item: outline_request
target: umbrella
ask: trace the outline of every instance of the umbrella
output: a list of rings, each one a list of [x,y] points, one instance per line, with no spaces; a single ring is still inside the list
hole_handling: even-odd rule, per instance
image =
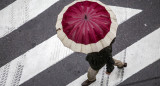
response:
[[[104,48],[110,45],[111,41],[116,37],[117,26],[118,28],[117,20],[115,15],[110,8],[98,0],[76,0],[71,3],[63,8],[63,9],[58,16],[56,26],[57,34],[58,38],[62,41],[63,45],[67,47],[76,52],[81,52],[87,54],[93,52],[98,52]]]

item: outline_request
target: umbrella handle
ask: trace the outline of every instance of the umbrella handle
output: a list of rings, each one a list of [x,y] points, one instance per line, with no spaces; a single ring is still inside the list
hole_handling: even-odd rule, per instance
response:
[[[56,31],[61,30],[59,27]]]

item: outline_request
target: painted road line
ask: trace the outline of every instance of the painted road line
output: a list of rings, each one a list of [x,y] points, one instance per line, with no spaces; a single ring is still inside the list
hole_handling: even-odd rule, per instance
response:
[[[80,77],[73,82],[70,83],[66,86],[81,86],[82,82],[87,79],[87,73],[86,73]],[[104,69],[103,67],[100,71],[99,69],[99,73],[97,75],[96,80],[97,78],[96,82],[92,83],[95,84],[91,86],[100,86],[101,85],[102,75],[104,71]],[[103,86],[103,85],[102,84],[102,86]]]
[[[0,4],[1,2],[0,6],[0,10],[4,9],[6,7],[15,1],[17,0],[9,0],[5,1],[1,0]]]
[[[19,58],[17,58],[13,61],[7,64],[11,65],[7,68],[9,69],[5,69],[7,70],[8,77],[5,78],[7,78],[6,81],[5,85],[2,86],[18,86],[20,81],[21,76],[24,64],[23,63],[25,56],[25,54],[23,57]]]
[[[1,10],[0,11],[0,38],[1,38],[5,36],[13,31],[17,29],[22,25],[24,24],[30,20],[34,18],[40,14],[51,6],[55,3],[59,1],[60,0],[46,0],[48,1],[44,0],[16,0],[16,1],[9,5],[5,8]]]
[[[5,86],[8,75],[9,67],[10,67],[10,63],[6,64],[5,66],[1,67],[0,72],[0,86]]]
[[[143,11],[139,9],[126,8],[124,7],[113,6],[109,6],[115,14],[116,15],[118,24],[120,24],[124,22],[137,14]]]
[[[65,47],[64,46],[61,42],[57,37],[57,35],[56,35],[52,37],[46,41],[37,46],[29,51],[25,54],[23,54],[27,56],[26,57],[24,62],[24,66],[22,76],[20,81],[20,85],[21,84],[26,81],[28,80],[39,73],[51,66],[55,64],[59,61],[66,57],[66,56],[71,54],[72,53],[74,52],[69,49]],[[62,53],[63,51],[63,55]]]

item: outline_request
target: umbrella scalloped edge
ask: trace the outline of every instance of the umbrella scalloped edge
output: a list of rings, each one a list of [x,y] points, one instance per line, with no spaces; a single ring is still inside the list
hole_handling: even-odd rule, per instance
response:
[[[81,52],[87,54],[93,52],[98,52],[105,47],[109,46],[112,40],[116,37],[116,33],[118,26],[118,25],[117,21],[116,16],[110,8],[98,0],[87,0],[88,1],[96,2],[105,7],[108,12],[109,12],[111,19],[112,23],[111,24],[110,30],[105,37],[96,43],[86,44],[88,45],[77,43],[76,43],[67,37],[65,33],[64,34],[61,22],[63,17],[64,12],[65,13],[69,6],[71,6],[76,3],[78,2],[85,1],[87,1],[85,0],[76,0],[74,1],[68,5],[63,8],[63,9],[58,16],[56,25],[57,35],[59,39],[60,39],[64,46],[65,46],[76,52]],[[110,39],[111,40],[106,40],[106,39]]]

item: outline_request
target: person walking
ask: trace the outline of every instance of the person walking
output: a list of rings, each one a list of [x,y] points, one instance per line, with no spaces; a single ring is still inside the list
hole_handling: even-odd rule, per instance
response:
[[[89,63],[90,66],[88,70],[88,74],[87,75],[88,79],[83,82],[82,85],[83,86],[87,86],[91,84],[96,81],[96,76],[99,70],[105,65],[106,65],[106,74],[108,74],[108,75],[113,71],[114,67],[115,66],[116,66],[121,69],[127,66],[127,63],[124,63],[119,60],[113,59],[112,56],[112,44],[114,43],[115,39],[111,42],[110,46],[106,47],[99,52],[94,52],[87,54],[86,59]]]
[[[116,36],[118,25],[116,16],[110,7],[98,0],[76,0],[71,3],[65,6],[59,14],[57,18],[56,28],[57,34],[57,36],[61,41],[65,47],[67,47],[76,52],[80,52],[86,54],[87,54],[86,60],[89,62],[90,66],[88,70],[88,79],[82,83],[82,86],[87,86],[95,81],[96,81],[96,76],[99,70],[106,64],[106,73],[109,74],[113,71],[114,67],[114,65],[118,67],[118,68],[122,68],[127,66],[127,63],[124,63],[118,60],[112,58],[112,45],[114,41],[112,41]]]

